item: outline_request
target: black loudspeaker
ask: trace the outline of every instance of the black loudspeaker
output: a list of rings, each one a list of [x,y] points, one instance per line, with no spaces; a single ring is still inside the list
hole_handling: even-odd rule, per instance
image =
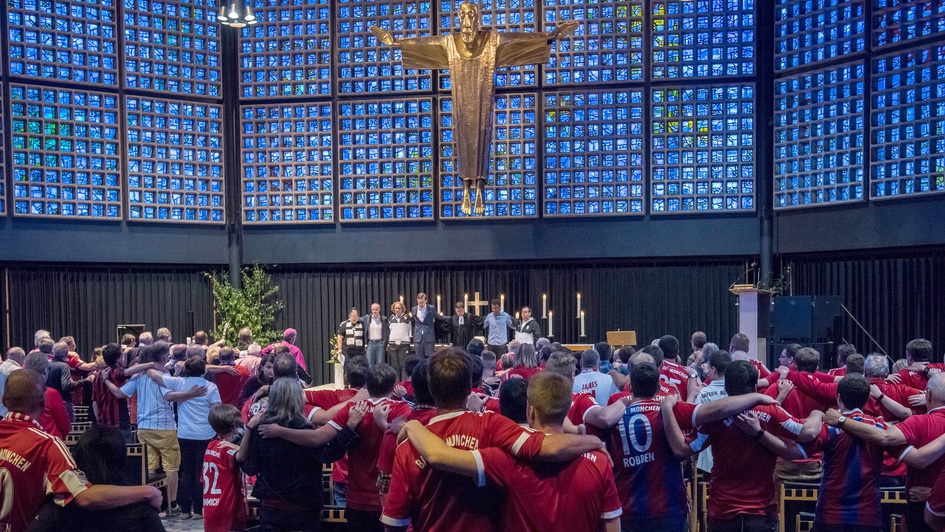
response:
[[[779,297],[774,300],[774,339],[776,343],[795,343],[806,344],[831,342],[838,343],[842,337],[842,299],[838,296],[796,296],[792,297]]]
[[[811,331],[813,308],[813,296],[797,296],[795,297],[778,297],[774,299],[774,316],[773,323],[775,343],[809,342],[812,336]]]

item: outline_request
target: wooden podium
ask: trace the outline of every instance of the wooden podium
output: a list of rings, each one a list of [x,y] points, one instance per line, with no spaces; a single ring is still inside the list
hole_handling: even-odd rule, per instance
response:
[[[636,346],[637,344],[636,331],[608,331],[606,336],[608,345],[609,344],[614,348],[626,346]]]
[[[757,288],[753,285],[733,285],[729,291],[738,297],[739,317],[739,326],[738,331],[748,336],[750,340],[749,356],[766,363],[767,349],[767,336],[770,325],[770,306],[772,291]]]

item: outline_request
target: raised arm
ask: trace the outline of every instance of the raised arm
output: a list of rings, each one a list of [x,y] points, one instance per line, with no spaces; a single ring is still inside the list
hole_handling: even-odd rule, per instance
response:
[[[162,501],[162,494],[157,488],[150,486],[128,486],[94,485],[75,496],[74,501],[78,507],[89,510],[107,510],[141,502],[147,502],[156,509],[160,509]]]
[[[569,434],[553,434],[545,436],[539,454],[539,458],[544,461],[555,462],[570,460],[576,458],[581,455],[596,450],[605,450],[603,442],[597,436],[589,436]]]
[[[682,461],[688,458],[694,454],[692,448],[688,445],[675,417],[673,410],[678,398],[674,395],[664,399],[661,403],[661,415],[663,423],[664,433],[673,453],[677,460]]]
[[[331,423],[314,430],[308,429],[292,429],[274,424],[259,425],[259,433],[264,438],[280,438],[300,446],[309,447],[321,447],[336,437],[339,432]],[[351,405],[347,425],[351,430],[355,430],[367,411],[365,407],[357,405]]]
[[[739,414],[735,419],[736,426],[743,432],[755,438],[764,447],[770,452],[786,460],[799,460],[807,458],[806,454],[800,446],[793,442],[787,442],[763,430],[757,418],[743,414]]]
[[[103,381],[107,387],[117,398],[122,399],[128,399],[131,398],[127,395],[117,386],[107,378]]]
[[[407,38],[398,39],[388,30],[375,25],[370,28],[371,33],[382,43],[389,46],[401,47],[403,66],[408,69],[444,69],[449,68],[449,60],[443,42],[444,37],[440,36]],[[448,35],[444,38],[453,38]]]
[[[153,363],[138,363],[124,370],[125,377],[130,377],[135,375],[146,371],[153,368],[159,368],[159,366]]]

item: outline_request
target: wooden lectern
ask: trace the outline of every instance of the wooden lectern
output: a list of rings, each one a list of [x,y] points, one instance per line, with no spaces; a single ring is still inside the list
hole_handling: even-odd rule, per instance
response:
[[[607,342],[614,348],[626,346],[636,346],[637,344],[636,331],[607,331]]]
[[[739,316],[739,326],[738,331],[747,335],[750,340],[749,356],[766,363],[767,351],[767,336],[770,325],[770,306],[772,291],[757,288],[753,285],[734,285],[730,288],[730,292],[738,296]]]

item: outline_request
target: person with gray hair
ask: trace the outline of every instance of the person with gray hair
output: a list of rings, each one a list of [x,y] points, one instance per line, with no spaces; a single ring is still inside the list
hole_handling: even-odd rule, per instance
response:
[[[6,353],[5,360],[0,365],[0,398],[2,396],[6,381],[10,374],[16,370],[21,369],[26,357],[25,351],[19,347],[11,347]],[[0,403],[0,417],[5,416],[7,412],[7,408]]]
[[[34,332],[34,338],[33,349],[29,352],[32,353],[38,351],[40,346],[40,342],[44,339],[52,339],[50,331],[45,330],[41,329]]]
[[[582,392],[593,393],[597,402],[603,405],[608,404],[610,397],[614,394],[618,392],[617,388],[612,377],[606,374],[600,372],[600,354],[594,349],[587,349],[582,353],[581,360],[581,373],[575,377],[572,388],[572,392],[576,394]]]
[[[61,396],[57,390],[45,386],[49,368],[49,362],[46,354],[41,352],[35,352],[27,355],[23,364],[23,369],[31,370],[41,376],[44,384],[45,404],[44,410],[39,422],[47,433],[63,438],[71,431],[71,421]]]
[[[49,365],[48,376],[46,382],[46,386],[55,390],[60,393],[71,423],[75,420],[73,397],[72,394],[75,389],[81,386],[86,382],[91,382],[91,378],[84,378],[77,381],[73,381],[71,375],[71,368],[66,360],[69,354],[69,350],[68,345],[64,342],[58,342],[53,345],[52,354],[52,360]]]

